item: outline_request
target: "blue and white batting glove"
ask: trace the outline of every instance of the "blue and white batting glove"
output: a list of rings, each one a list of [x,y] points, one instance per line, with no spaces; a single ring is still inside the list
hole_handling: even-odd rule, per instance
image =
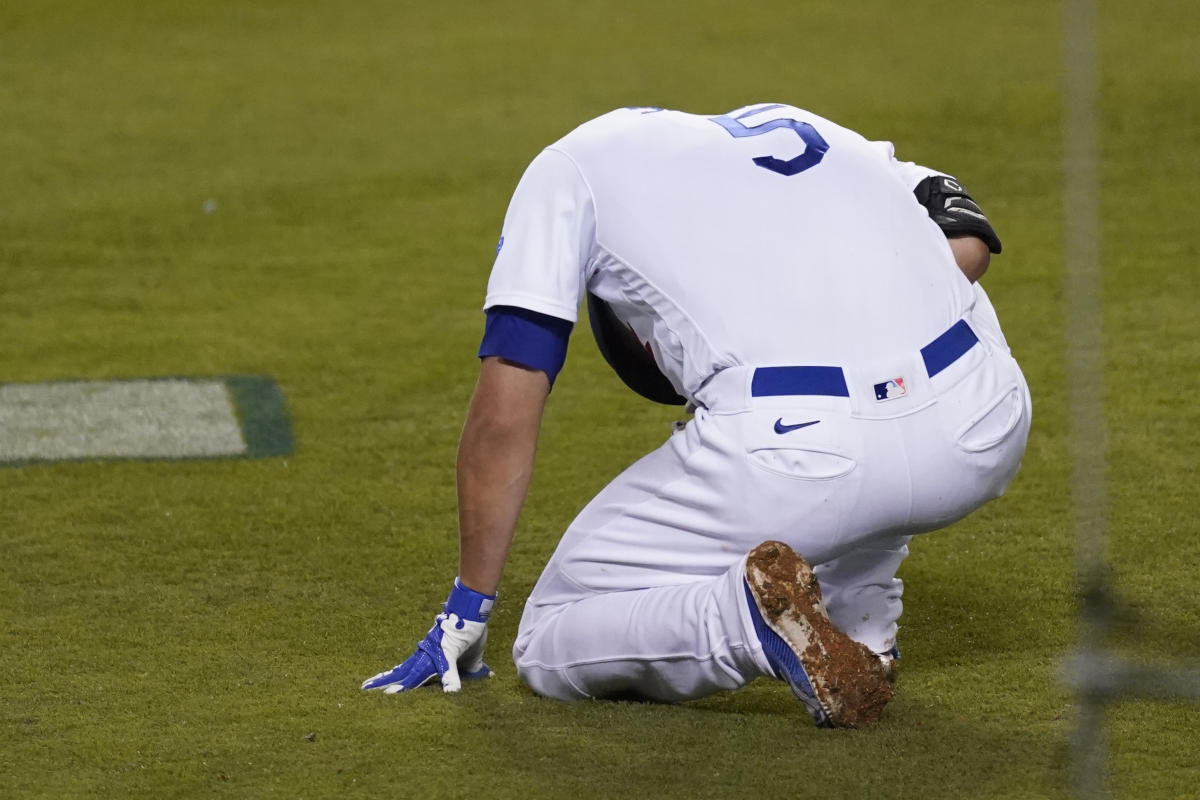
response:
[[[362,690],[382,689],[388,695],[421,687],[439,675],[444,692],[458,692],[462,681],[490,677],[494,673],[482,660],[487,638],[487,620],[497,595],[485,595],[464,587],[457,577],[442,612],[435,619],[435,623],[412,655],[402,663],[363,682]]]

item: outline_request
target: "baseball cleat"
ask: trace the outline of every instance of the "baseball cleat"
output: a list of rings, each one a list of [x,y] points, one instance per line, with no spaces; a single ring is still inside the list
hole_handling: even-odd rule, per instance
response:
[[[777,675],[788,683],[795,697],[804,703],[819,727],[856,728],[876,723],[892,695],[892,686],[883,662],[877,655],[835,627],[825,611],[818,581],[809,565],[792,548],[778,541],[768,541],[755,547],[748,556],[745,575],[745,587],[754,627],[767,658]]]

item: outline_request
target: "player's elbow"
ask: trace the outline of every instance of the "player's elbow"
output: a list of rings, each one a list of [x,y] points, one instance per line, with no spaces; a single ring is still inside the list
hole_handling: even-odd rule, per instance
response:
[[[974,236],[964,236],[948,239],[955,261],[967,279],[973,283],[979,280],[989,267],[991,254],[987,244],[982,240]]]

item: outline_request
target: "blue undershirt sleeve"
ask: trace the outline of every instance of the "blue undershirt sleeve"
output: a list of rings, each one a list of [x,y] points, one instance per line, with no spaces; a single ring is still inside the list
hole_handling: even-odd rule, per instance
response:
[[[485,330],[478,354],[480,358],[497,356],[546,373],[552,386],[565,361],[568,341],[573,325],[570,321],[515,306],[494,306],[486,310]]]

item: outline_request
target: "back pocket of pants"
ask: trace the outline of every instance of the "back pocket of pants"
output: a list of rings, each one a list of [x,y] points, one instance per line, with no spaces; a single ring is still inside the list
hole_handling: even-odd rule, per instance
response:
[[[1016,428],[1024,412],[1024,402],[1018,386],[1013,384],[974,415],[960,430],[957,437],[958,446],[968,452],[983,452],[996,446],[1005,440]]]
[[[748,456],[752,464],[775,474],[786,477],[804,480],[831,480],[845,476],[855,468],[856,461],[834,453],[821,451],[789,448],[763,448],[749,451]]]

